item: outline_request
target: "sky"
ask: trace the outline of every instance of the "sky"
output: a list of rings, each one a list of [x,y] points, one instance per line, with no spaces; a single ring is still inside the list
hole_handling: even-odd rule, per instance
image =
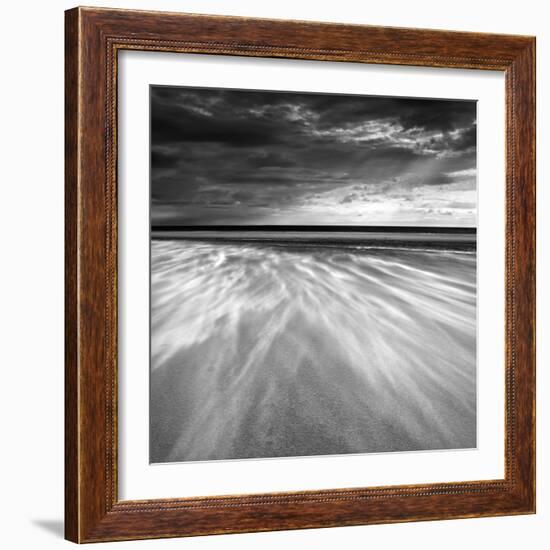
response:
[[[151,86],[151,218],[154,225],[359,225],[476,226],[476,103],[472,101],[396,98],[388,97]]]

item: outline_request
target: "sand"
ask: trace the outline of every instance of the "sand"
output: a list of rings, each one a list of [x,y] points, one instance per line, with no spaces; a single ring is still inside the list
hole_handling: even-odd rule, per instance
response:
[[[476,252],[382,247],[276,246],[262,244],[173,240],[152,240],[151,319],[151,462],[163,462],[470,448],[476,447]]]

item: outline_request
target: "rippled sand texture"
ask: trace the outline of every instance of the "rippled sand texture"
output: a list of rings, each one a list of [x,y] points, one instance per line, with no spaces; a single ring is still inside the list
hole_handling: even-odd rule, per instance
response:
[[[151,461],[160,462],[466,448],[476,447],[476,252],[433,251],[319,246],[274,246],[267,244],[152,240],[151,409]]]

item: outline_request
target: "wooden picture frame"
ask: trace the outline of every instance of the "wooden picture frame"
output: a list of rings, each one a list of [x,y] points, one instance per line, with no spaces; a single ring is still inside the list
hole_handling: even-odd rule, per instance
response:
[[[90,8],[77,8],[66,11],[66,77],[65,132],[66,237],[65,472],[65,538],[75,542],[90,542],[430,520],[535,513],[535,41],[534,37],[366,26]],[[506,223],[505,478],[468,482],[261,494],[136,501],[120,501],[117,495],[117,88],[117,53],[126,49],[189,53],[288,58],[380,64],[466,68],[504,72],[506,85]]]

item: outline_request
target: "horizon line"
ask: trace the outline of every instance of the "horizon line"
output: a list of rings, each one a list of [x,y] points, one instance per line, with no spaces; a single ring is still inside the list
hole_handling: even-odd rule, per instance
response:
[[[151,224],[150,226],[152,231],[247,231],[264,231],[268,230],[277,231],[322,231],[326,232],[330,231],[334,232],[355,231],[359,232],[364,231],[402,231],[406,232],[411,231],[463,231],[470,232],[477,231],[477,226],[425,226],[407,225],[403,226],[389,225],[350,225],[346,226],[342,225],[335,226],[331,225],[259,225],[192,225],[170,224]]]

